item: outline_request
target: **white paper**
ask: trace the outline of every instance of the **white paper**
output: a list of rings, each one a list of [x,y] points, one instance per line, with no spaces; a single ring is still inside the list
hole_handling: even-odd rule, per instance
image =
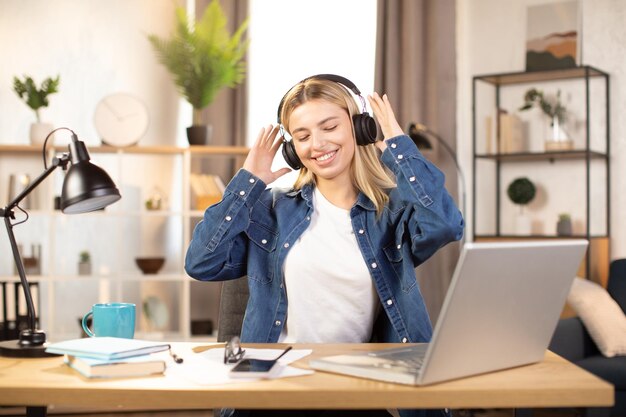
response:
[[[200,353],[187,352],[181,356],[185,361],[181,364],[168,364],[165,375],[180,377],[201,385],[211,385],[242,382],[249,382],[264,379],[256,377],[251,378],[231,377],[229,371],[235,364],[223,364],[224,348],[213,348]],[[292,367],[287,365],[311,354],[312,350],[308,349],[293,349],[278,360],[280,369],[272,375],[271,379],[275,379],[295,376],[312,375],[314,371]],[[253,349],[245,348],[245,358],[264,359],[274,359],[282,353],[284,349]]]

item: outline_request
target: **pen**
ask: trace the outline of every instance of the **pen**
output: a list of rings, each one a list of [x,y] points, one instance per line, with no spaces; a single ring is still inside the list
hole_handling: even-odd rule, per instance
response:
[[[288,346],[279,356],[274,359],[276,361],[282,357],[288,352],[292,349],[292,346]]]

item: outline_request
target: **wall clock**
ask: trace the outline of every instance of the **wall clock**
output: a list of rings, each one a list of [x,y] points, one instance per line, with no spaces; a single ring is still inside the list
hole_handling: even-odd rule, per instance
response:
[[[95,127],[103,143],[108,145],[120,147],[128,146],[136,144],[145,133],[149,123],[149,117],[147,107],[142,101],[132,95],[125,93],[116,93],[104,97],[98,103],[95,110],[94,119]]]

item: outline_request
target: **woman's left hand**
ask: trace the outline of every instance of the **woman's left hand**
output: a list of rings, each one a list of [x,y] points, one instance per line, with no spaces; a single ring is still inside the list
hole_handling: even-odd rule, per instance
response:
[[[383,151],[386,147],[385,141],[388,139],[404,134],[404,132],[397,121],[387,95],[385,93],[381,98],[378,93],[375,92],[367,97],[373,110],[375,116],[381,128],[384,137],[384,141],[380,142],[376,142],[376,146]]]

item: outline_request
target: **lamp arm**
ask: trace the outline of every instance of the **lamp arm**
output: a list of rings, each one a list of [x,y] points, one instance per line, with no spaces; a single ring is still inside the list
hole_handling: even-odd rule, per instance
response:
[[[24,333],[20,333],[20,344],[27,345],[36,345],[45,343],[45,333],[36,331],[36,317],[34,305],[28,282],[26,276],[23,263],[15,237],[11,221],[14,217],[13,209],[59,166],[65,167],[70,159],[69,154],[63,154],[60,158],[54,158],[51,166],[47,169],[12,200],[4,209],[0,209],[0,217],[4,217],[4,221],[8,236],[16,267],[24,293],[25,299],[27,305],[29,332]]]
[[[7,213],[11,213],[14,208],[26,197],[58,167],[66,167],[70,160],[70,156],[68,154],[64,154],[59,157],[54,158],[51,165],[31,183],[23,190],[2,210],[0,210],[0,216],[8,217]]]

